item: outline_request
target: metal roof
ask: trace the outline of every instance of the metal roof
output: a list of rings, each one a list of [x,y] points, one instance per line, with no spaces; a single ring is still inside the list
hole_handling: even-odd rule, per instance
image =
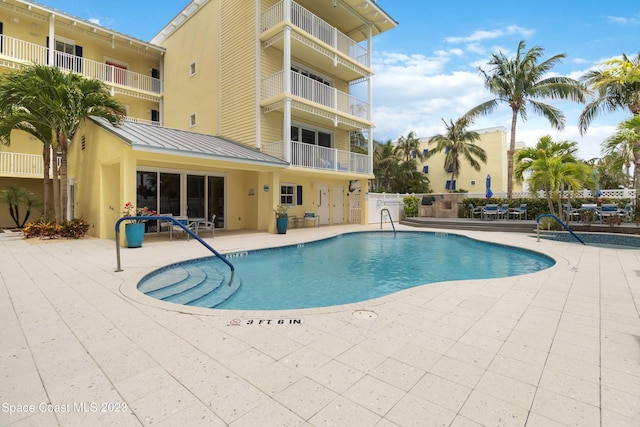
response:
[[[142,123],[123,121],[119,127],[112,126],[107,120],[96,117],[90,117],[93,122],[129,144],[134,150],[176,155],[199,158],[205,158],[247,164],[247,163],[278,167],[288,167],[289,163],[243,144],[225,138]]]

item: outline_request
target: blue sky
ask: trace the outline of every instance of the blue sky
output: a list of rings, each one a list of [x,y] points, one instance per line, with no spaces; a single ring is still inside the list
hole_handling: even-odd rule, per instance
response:
[[[564,52],[568,57],[553,71],[577,79],[602,61],[622,54],[635,55],[640,49],[640,3],[635,0],[583,0],[577,3],[564,0],[539,0],[535,2],[458,0],[451,2],[415,0],[378,0],[378,4],[399,23],[398,27],[373,39],[374,97],[373,119],[376,124],[375,140],[392,140],[413,130],[420,137],[429,137],[444,131],[441,119],[454,120],[474,106],[491,98],[477,72],[477,67],[487,68],[486,64],[492,52],[502,51],[509,56],[515,51],[520,40],[525,40],[528,47],[539,46],[545,49],[543,59]],[[113,0],[106,2],[91,0],[39,0],[43,4],[137,38],[148,41],[187,4],[189,0]],[[626,113],[602,114],[592,124],[584,138],[577,132],[577,119],[583,106],[567,102],[552,102],[567,116],[567,127],[562,133],[552,130],[546,121],[530,112],[526,122],[518,121],[517,140],[531,146],[542,136],[550,134],[557,140],[578,141],[581,157],[587,159],[600,156],[600,142],[615,131],[615,126],[626,117]],[[510,127],[510,110],[505,104],[489,116],[477,120],[473,127],[477,129],[496,126]]]

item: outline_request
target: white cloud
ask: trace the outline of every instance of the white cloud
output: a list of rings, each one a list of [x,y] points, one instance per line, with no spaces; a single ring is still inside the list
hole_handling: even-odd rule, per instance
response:
[[[534,30],[526,29],[516,25],[510,25],[503,29],[487,30],[478,30],[467,36],[451,37],[446,38],[445,40],[450,43],[464,43],[475,44],[482,41],[513,35],[519,35],[526,38],[531,36],[535,32]]]
[[[605,16],[606,20],[611,23],[622,25],[635,25],[640,23],[640,19],[636,18],[623,17],[613,16]]]
[[[89,18],[88,21],[92,23],[97,25],[101,25],[100,20],[99,18]]]

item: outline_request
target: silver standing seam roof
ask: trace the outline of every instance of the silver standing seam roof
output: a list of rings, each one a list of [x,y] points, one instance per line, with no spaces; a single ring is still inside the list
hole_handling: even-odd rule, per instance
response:
[[[119,127],[112,126],[107,120],[91,116],[90,120],[130,145],[134,150],[201,158],[207,158],[245,164],[250,163],[283,168],[288,167],[289,163],[243,144],[225,138],[142,123],[123,121]]]

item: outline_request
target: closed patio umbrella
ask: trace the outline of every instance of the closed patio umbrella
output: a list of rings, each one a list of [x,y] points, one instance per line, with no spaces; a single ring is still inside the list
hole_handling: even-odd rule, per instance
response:
[[[493,195],[493,193],[491,189],[491,176],[489,175],[487,175],[486,180],[486,198],[491,198]]]

